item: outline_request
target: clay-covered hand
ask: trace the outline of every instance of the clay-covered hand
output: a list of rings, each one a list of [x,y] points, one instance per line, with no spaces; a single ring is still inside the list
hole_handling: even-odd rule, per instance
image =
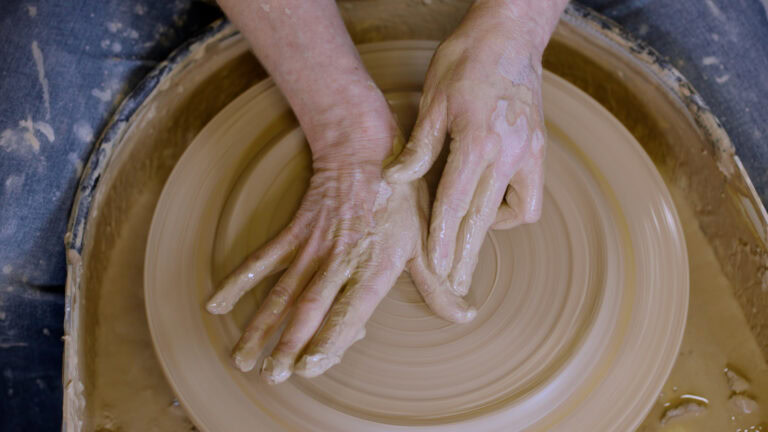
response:
[[[243,294],[271,274],[286,269],[255,315],[232,353],[237,366],[246,372],[254,367],[264,346],[293,305],[295,310],[275,349],[263,364],[262,375],[273,383],[288,379],[298,359],[297,372],[308,376],[319,374],[339,360],[344,351],[363,334],[365,322],[407,264],[427,304],[439,315],[454,321],[470,320],[475,312],[449,290],[446,280],[430,276],[423,253],[426,214],[416,199],[423,187],[409,182],[390,187],[381,177],[383,162],[392,152],[397,129],[388,105],[363,65],[333,0],[259,0],[218,0],[226,12],[242,32],[291,105],[312,150],[314,174],[299,209],[289,226],[227,277],[207,307],[211,313],[227,313]]]
[[[344,168],[316,169],[307,192],[294,219],[279,235],[244,261],[222,284],[220,289],[206,307],[212,314],[228,313],[241,296],[267,276],[287,268],[258,309],[234,350],[233,357],[238,368],[246,372],[253,368],[267,342],[294,305],[294,311],[274,350],[263,362],[261,374],[270,383],[283,382],[294,372],[307,377],[319,375],[339,361],[348,347],[364,336],[366,321],[406,267],[425,301],[438,316],[456,322],[470,321],[476,312],[451,291],[445,279],[436,277],[428,268],[424,246],[429,196],[423,181],[391,185],[382,179],[380,164],[350,164]]]
[[[468,290],[481,246],[489,228],[504,229],[537,221],[541,213],[546,134],[541,103],[541,55],[543,47],[526,38],[514,17],[487,1],[478,1],[471,9],[455,33],[439,46],[428,70],[416,124],[407,146],[396,161],[386,169],[385,177],[394,183],[409,182],[426,174],[441,152],[448,133],[450,137],[449,155],[438,186],[429,229],[428,250],[431,266],[438,274],[447,277],[456,293],[464,295]]]

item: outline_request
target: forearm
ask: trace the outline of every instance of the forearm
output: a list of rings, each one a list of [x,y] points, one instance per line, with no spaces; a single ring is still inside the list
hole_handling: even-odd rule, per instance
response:
[[[355,47],[348,35],[334,0],[219,0],[221,7],[245,36],[255,53],[289,101],[307,136],[314,154],[324,152],[327,148],[352,139],[357,141],[359,151],[369,150],[368,157],[383,159],[391,149],[380,145],[381,139],[392,133],[390,126],[380,121],[383,116],[389,116],[389,109],[381,93],[374,84],[361,62]],[[368,144],[376,148],[365,148]]]

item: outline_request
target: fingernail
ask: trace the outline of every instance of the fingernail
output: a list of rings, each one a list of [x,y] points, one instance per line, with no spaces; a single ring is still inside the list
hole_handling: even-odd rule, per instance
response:
[[[456,305],[455,303],[453,318],[455,319],[451,320],[456,323],[467,323],[471,321],[476,317],[477,313],[477,309],[473,306],[472,306],[460,297],[455,297]]]
[[[272,385],[281,383],[287,380],[290,376],[292,372],[291,370],[291,366],[286,360],[275,360],[271,355],[264,360],[261,368],[260,375],[266,382]]]
[[[475,318],[477,314],[477,310],[475,307],[469,306],[468,306],[462,314],[460,318],[461,319],[460,323],[467,323],[471,321]]]
[[[324,353],[318,353],[311,355],[304,355],[296,365],[295,372],[299,375],[306,378],[310,378],[318,376],[340,362],[340,359],[334,356],[330,356]]]
[[[237,368],[244,372],[248,372],[252,370],[261,354],[264,340],[262,329],[246,330],[246,331],[238,342],[233,351],[232,357]]]
[[[210,301],[206,306],[207,311],[212,314],[225,314],[227,313],[232,309],[226,301],[220,301],[218,302],[214,301]]]
[[[240,351],[236,351],[232,357],[235,365],[241,372],[248,372],[252,370],[256,364],[257,360],[251,356],[249,356],[244,353]]]

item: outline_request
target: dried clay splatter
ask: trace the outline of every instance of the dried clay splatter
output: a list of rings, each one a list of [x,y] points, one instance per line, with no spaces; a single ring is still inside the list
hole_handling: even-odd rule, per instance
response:
[[[41,121],[34,121],[29,117],[25,120],[20,120],[16,129],[7,129],[0,133],[0,149],[22,155],[33,153],[38,154],[42,145],[36,135],[36,131],[41,133],[50,142],[55,141],[55,135],[52,127],[48,123]]]
[[[45,75],[43,54],[38,45],[37,41],[33,41],[31,47],[33,56],[38,74],[38,79],[41,85],[43,93],[43,97],[46,111],[46,119],[50,119],[50,101],[49,84]]]

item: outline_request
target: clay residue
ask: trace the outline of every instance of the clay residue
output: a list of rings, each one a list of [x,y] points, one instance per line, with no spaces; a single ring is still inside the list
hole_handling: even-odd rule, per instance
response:
[[[55,137],[50,125],[44,122],[35,122],[29,117],[26,119],[20,120],[16,129],[7,129],[0,133],[0,148],[6,152],[12,153],[21,156],[32,154],[39,154],[41,147],[41,143],[36,133],[41,132],[51,143]]]
[[[89,422],[96,430],[125,431],[142,431],[155,430],[170,431],[191,430],[192,424],[175,401],[175,396],[164,383],[164,377],[154,353],[146,321],[140,317],[145,313],[140,281],[135,280],[134,276],[143,274],[143,255],[145,240],[135,235],[149,225],[154,204],[154,193],[148,191],[141,199],[132,201],[130,221],[116,235],[109,260],[116,265],[110,265],[104,276],[99,305],[99,324],[96,329],[94,350],[97,354],[92,365],[94,386],[102,390],[111,389],[116,390],[100,392],[100,397],[91,399],[89,410],[93,416]],[[129,413],[140,413],[140,415],[126,415]]]
[[[85,417],[86,400],[85,393],[85,387],[83,382],[86,366],[81,355],[84,349],[81,337],[81,325],[84,319],[83,306],[83,299],[79,290],[68,290],[65,301],[68,306],[65,311],[64,336],[65,345],[63,367],[63,413],[64,425],[63,429],[67,432],[82,432]],[[79,286],[83,270],[81,257],[75,250],[67,250],[67,286]]]
[[[38,75],[38,79],[42,89],[44,105],[46,110],[46,119],[50,119],[51,114],[50,101],[49,84],[45,75],[44,60],[42,52],[39,47],[37,41],[33,41],[31,47],[34,60]]]
[[[690,398],[685,398],[680,401],[666,408],[660,420],[660,425],[665,425],[673,420],[693,417],[696,416],[701,415],[707,412],[707,404],[702,401]]]
[[[726,367],[724,371],[730,390],[735,393],[743,393],[749,390],[750,386],[749,381],[744,377],[730,367]]]
[[[767,420],[764,416],[768,411],[768,366],[733,293],[732,286],[723,273],[712,248],[698,226],[695,214],[687,202],[688,196],[676,187],[670,187],[685,232],[690,268],[690,302],[688,320],[679,356],[658,400],[640,430],[645,431],[672,431],[676,430],[701,431],[745,430]],[[698,415],[668,417],[663,425],[659,420],[678,411],[672,411],[686,394],[694,394],[709,401],[705,412],[693,406],[684,407],[679,414],[694,410]]]

